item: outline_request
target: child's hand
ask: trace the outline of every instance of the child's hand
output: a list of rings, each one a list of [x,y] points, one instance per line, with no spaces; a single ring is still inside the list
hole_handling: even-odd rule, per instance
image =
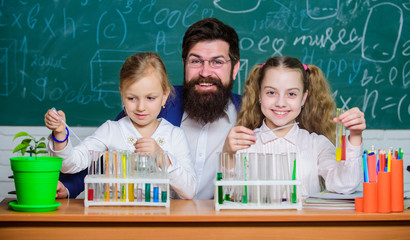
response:
[[[53,131],[57,134],[58,133],[65,133],[65,126],[64,124],[56,114],[50,108],[45,115],[44,118],[45,124],[47,128]],[[65,115],[63,111],[59,110],[58,113],[62,118],[65,122]]]
[[[155,140],[156,139],[150,138],[139,138],[134,145],[135,147],[135,152],[143,153],[147,153],[148,155],[152,155],[157,152],[161,154],[163,153],[163,149],[159,146]],[[160,168],[162,168],[162,162],[161,161],[157,163]],[[167,166],[170,165],[170,162],[168,158],[167,162]],[[160,156],[158,159],[162,159]]]
[[[351,144],[357,146],[361,144],[361,136],[362,132],[366,129],[366,124],[364,116],[364,113],[360,111],[357,107],[353,107],[355,108],[350,109],[339,116],[338,118],[334,118],[333,121],[336,122],[341,121],[345,126],[347,128],[351,131],[350,132],[349,140]]]
[[[66,188],[62,182],[58,181],[57,187],[56,198],[67,198],[68,196],[68,192]]]
[[[232,128],[231,128],[230,132],[229,132],[224,144],[223,149],[223,151],[232,154],[236,153],[239,150],[245,149],[250,147],[251,145],[255,144],[256,140],[257,139],[252,130],[242,126],[236,126]]]
[[[134,145],[136,150],[134,151],[137,152],[142,153],[146,153],[150,155],[152,155],[156,152],[162,153],[163,151],[162,149],[153,138],[139,138]]]

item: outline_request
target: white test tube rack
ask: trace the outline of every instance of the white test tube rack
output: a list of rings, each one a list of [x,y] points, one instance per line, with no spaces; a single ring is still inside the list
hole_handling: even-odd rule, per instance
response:
[[[227,153],[218,153],[219,163],[215,187],[214,197],[215,209],[218,211],[222,209],[294,209],[301,210],[303,205],[300,189],[301,181],[297,179],[297,174],[292,170],[297,167],[296,153],[268,154],[244,153],[229,156]]]
[[[158,153],[152,156],[124,151],[120,152],[110,151],[90,151],[90,160],[88,175],[84,178],[85,190],[85,194],[84,203],[85,207],[94,206],[149,206],[170,207],[170,187],[165,164],[167,157],[166,153],[160,156]],[[158,158],[163,162],[163,170],[158,163]]]

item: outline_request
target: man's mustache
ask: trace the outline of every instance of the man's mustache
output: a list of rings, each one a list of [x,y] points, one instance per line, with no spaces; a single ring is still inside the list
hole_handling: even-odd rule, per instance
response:
[[[218,79],[210,77],[199,77],[195,79],[193,79],[189,82],[194,85],[204,83],[210,83],[217,86],[218,87],[222,88],[223,86],[223,85],[220,79]]]

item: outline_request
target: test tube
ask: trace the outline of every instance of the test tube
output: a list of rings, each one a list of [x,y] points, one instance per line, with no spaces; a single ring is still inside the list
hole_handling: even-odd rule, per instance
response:
[[[127,153],[126,151],[122,151],[120,154],[122,162],[121,160],[120,165],[120,177],[125,178],[127,178]]]
[[[95,154],[93,150],[89,150],[89,158],[88,171],[88,175],[91,176],[95,175],[96,171],[96,167]],[[93,183],[89,183],[88,185],[87,183],[88,192],[87,190],[87,195],[88,201],[93,201],[94,199],[94,185]]]
[[[278,165],[278,160],[276,155],[273,151],[271,163],[268,170],[269,172],[269,180],[277,180],[276,178],[278,177],[276,173],[276,172]],[[271,184],[269,193],[271,202],[274,204],[277,198],[276,193],[277,186],[276,185],[272,185]]]
[[[243,157],[243,177],[244,181],[247,181],[247,157],[245,154]],[[242,203],[248,203],[248,198],[247,185],[244,185],[244,188],[242,198]],[[242,157],[239,158],[242,159]]]
[[[145,186],[145,202],[150,202],[151,200],[151,194],[149,193],[151,193],[150,189],[151,191],[150,183],[146,183]]]
[[[123,178],[129,178],[131,175],[132,177],[132,154],[134,153],[130,153],[127,151],[123,151],[122,154],[122,164],[123,174]],[[130,202],[134,202],[134,184],[132,183],[127,183],[124,187],[123,191],[125,191],[125,198],[123,199],[127,199]]]
[[[142,202],[142,189],[140,185],[141,184],[138,184],[137,189],[137,202]]]
[[[88,191],[87,193],[88,197],[88,201],[93,201],[94,199],[94,192],[93,185],[95,184],[89,183],[88,184]]]
[[[160,187],[157,186],[153,187],[153,202],[159,202],[159,188]]]
[[[167,178],[167,164],[168,156],[166,152],[164,152],[161,157],[162,157],[162,162],[161,167],[162,165],[161,172],[161,178]]]
[[[150,178],[156,178],[157,172],[157,161],[156,161],[158,153],[154,153],[156,154],[150,155],[147,156],[149,160],[148,159],[149,167],[149,171],[150,175],[149,173]]]
[[[279,153],[276,150],[275,153],[275,164],[276,168],[275,175],[275,180],[287,180],[286,177],[287,166],[285,164],[284,158],[283,154]],[[276,203],[281,203],[283,191],[283,187],[279,185],[275,185],[274,188],[274,193],[273,202]]]
[[[162,185],[162,189],[160,190],[162,190],[161,195],[161,202],[165,202],[163,203],[167,202],[167,189],[166,185]]]
[[[273,180],[273,172],[272,170],[274,166],[275,156],[273,153],[269,153],[268,155],[267,153],[265,157],[266,161],[266,167],[265,172],[266,170],[266,175],[265,179],[271,181],[269,180]],[[274,192],[274,189],[272,189],[272,185],[267,185],[265,186],[266,192],[266,202],[270,204],[271,203],[275,201],[275,199],[272,193]]]
[[[88,171],[88,175],[90,176],[94,174],[94,151],[92,150],[87,151],[89,152],[89,158]]]
[[[293,161],[292,177],[292,180],[296,180],[296,169],[297,171],[296,164],[296,157]],[[292,203],[296,203],[297,201],[296,189],[296,185],[293,185],[292,198]]]
[[[248,160],[248,176],[249,180],[253,181],[255,180],[259,180],[258,177],[259,176],[258,169],[258,161],[257,156],[259,156],[255,153],[248,153],[247,162]],[[248,187],[248,202],[253,203],[258,203],[258,191],[259,187],[255,185],[252,185]]]
[[[104,172],[107,178],[111,177],[110,176],[110,158],[109,153],[110,152],[106,151],[104,153],[104,158],[103,162],[104,168]],[[107,182],[106,184],[103,184],[104,199],[105,201],[109,201],[110,196],[109,195],[110,190],[110,186]]]
[[[103,196],[102,198],[101,190],[103,189],[102,185],[104,184],[100,183],[96,183],[95,186],[95,192],[94,197],[95,195],[95,201],[104,201]]]
[[[234,173],[232,177],[232,180],[238,181],[239,180],[243,180],[243,170],[244,172],[243,165],[243,160],[240,155],[241,154],[236,154],[234,155],[233,156],[233,167]],[[233,192],[231,198],[234,202],[240,202],[242,201],[243,193],[243,186],[240,186],[238,185],[233,187]]]
[[[117,156],[117,152],[113,151],[112,152],[114,166],[113,171],[113,177],[118,178],[118,173],[119,169],[120,169],[118,165],[119,162]],[[114,201],[118,201],[118,184],[116,183],[115,182],[113,191],[114,189],[113,199]]]
[[[162,176],[163,171],[162,167],[163,167],[165,163],[164,161],[165,159],[164,154],[156,153],[155,154],[155,160],[156,158],[155,165],[155,178],[161,178]]]
[[[266,154],[259,154],[258,159],[259,175],[261,181],[266,180]],[[266,185],[260,185],[260,195],[261,203],[266,203]]]
[[[223,153],[223,158],[224,174],[223,174],[225,179],[226,179],[229,181],[231,178],[230,174],[229,174],[232,170],[230,155],[227,153]],[[231,199],[230,194],[231,190],[231,186],[225,186],[225,193],[224,200],[230,201]]]
[[[344,125],[341,121],[338,121],[336,124],[336,161],[346,160],[346,129]],[[337,108],[336,113],[336,117],[339,117],[345,111],[341,108]]]
[[[219,154],[219,161],[217,173],[217,181],[221,181],[223,178],[223,165],[224,153],[222,152],[220,153]],[[223,186],[218,186],[218,202],[219,204],[223,204]]]
[[[118,184],[119,188],[119,201],[124,202],[126,201],[127,197],[127,193],[126,184],[120,183]]]
[[[127,176],[131,177],[135,177],[135,168],[136,170],[135,161],[135,154],[134,152],[131,152],[127,153]]]

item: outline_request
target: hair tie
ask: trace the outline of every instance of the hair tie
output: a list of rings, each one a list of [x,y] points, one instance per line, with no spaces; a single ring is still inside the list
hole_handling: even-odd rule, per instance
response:
[[[306,72],[308,69],[307,65],[303,64],[302,64]]]
[[[261,68],[263,68],[265,66],[266,62],[261,64]]]

